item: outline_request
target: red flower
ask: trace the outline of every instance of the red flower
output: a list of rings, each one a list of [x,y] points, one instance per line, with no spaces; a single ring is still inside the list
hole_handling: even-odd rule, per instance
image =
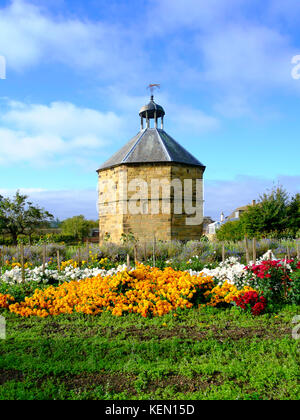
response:
[[[254,315],[258,315],[262,313],[265,309],[266,305],[266,300],[263,296],[259,296],[259,294],[255,291],[250,291],[244,293],[238,297],[234,297],[234,299],[233,299],[237,306],[244,310],[246,310],[250,309],[251,313]]]

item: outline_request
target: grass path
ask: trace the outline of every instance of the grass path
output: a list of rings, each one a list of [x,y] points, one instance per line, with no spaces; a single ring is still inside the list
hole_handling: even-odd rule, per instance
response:
[[[291,320],[299,311],[298,307],[287,306],[278,315],[266,315],[254,318],[235,309],[218,309],[186,310],[175,318],[171,313],[161,318],[145,319],[137,315],[130,315],[118,318],[107,313],[94,317],[77,314],[46,319],[31,318],[26,320],[2,310],[7,322],[7,340],[0,340],[0,399],[193,399],[300,399],[300,393],[300,343],[292,338],[291,333],[293,326]]]

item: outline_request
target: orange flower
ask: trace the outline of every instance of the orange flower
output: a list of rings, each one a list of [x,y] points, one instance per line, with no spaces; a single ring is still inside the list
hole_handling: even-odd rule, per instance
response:
[[[37,316],[41,317],[54,316],[65,313],[71,314],[75,312],[96,315],[109,310],[114,316],[121,316],[125,313],[137,313],[144,317],[151,316],[162,316],[179,308],[184,309],[193,307],[192,298],[199,292],[208,299],[211,297],[209,304],[213,306],[222,301],[227,301],[231,295],[238,293],[234,286],[226,284],[215,287],[213,277],[201,275],[193,276],[186,272],[177,271],[169,267],[163,270],[139,265],[136,269],[130,272],[123,272],[110,276],[102,277],[98,276],[78,281],[67,282],[55,287],[51,286],[43,290],[37,289],[32,296],[19,303],[10,304],[9,310],[22,316]]]

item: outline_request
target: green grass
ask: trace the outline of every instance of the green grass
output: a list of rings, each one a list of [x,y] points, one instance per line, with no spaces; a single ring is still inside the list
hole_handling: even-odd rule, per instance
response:
[[[213,399],[238,399],[243,400],[268,399],[300,399],[299,375],[300,343],[292,338],[292,319],[299,311],[299,307],[287,306],[276,315],[265,315],[254,318],[249,315],[239,312],[237,308],[227,309],[208,308],[199,310],[194,309],[184,311],[176,318],[171,314],[158,318],[146,319],[133,314],[117,318],[107,313],[97,317],[75,314],[43,319],[33,318],[27,319],[18,317],[6,311],[2,311],[7,323],[7,340],[0,340],[0,399],[194,399],[198,400]]]

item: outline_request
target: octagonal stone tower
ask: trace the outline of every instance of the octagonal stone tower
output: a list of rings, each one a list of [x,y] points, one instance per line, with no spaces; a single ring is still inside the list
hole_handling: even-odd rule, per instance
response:
[[[199,239],[202,234],[203,222],[203,192],[202,183],[205,166],[187,151],[168,134],[164,130],[164,121],[165,111],[160,105],[156,104],[152,95],[149,104],[141,108],[140,112],[141,122],[140,132],[108,160],[97,170],[99,181],[99,229],[100,244],[108,233],[112,242],[119,242],[122,234],[133,233],[135,237],[141,241],[153,240],[154,235],[157,240],[186,240]],[[161,125],[158,129],[158,119],[161,119]],[[150,128],[152,119],[155,127]],[[147,125],[144,129],[144,119]]]

